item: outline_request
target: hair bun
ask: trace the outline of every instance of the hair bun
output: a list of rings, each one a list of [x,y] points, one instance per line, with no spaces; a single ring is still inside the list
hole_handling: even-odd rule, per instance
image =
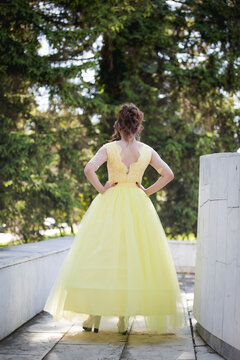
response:
[[[122,105],[121,105],[118,111],[117,119],[114,123],[114,132],[112,136],[111,135],[112,140],[119,139],[121,138],[118,128],[118,124],[119,124],[124,138],[127,140],[130,135],[135,134],[137,139],[139,139],[139,135],[143,129],[144,128],[142,124],[144,120],[144,113],[141,111],[139,109],[135,104],[131,103],[126,103]]]

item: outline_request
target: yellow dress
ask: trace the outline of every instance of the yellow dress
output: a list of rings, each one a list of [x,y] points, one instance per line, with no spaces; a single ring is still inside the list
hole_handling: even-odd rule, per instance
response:
[[[52,314],[55,321],[63,319],[71,321],[75,319],[81,321],[85,320],[89,314],[105,316],[128,316],[134,319],[138,316],[142,316],[145,322],[146,329],[158,333],[174,332],[187,324],[187,318],[182,300],[176,271],[164,230],[155,208],[150,199],[136,183],[141,184],[143,174],[150,162],[152,149],[149,145],[142,143],[138,160],[127,169],[121,158],[121,146],[114,141],[103,145],[107,152],[107,158],[108,180],[110,184],[117,182],[117,185],[106,190],[104,194],[99,193],[91,203],[82,219],[71,247],[63,263],[46,301],[44,310]]]

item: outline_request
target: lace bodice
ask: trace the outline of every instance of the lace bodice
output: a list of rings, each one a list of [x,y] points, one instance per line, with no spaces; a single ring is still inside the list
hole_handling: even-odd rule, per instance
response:
[[[162,174],[164,165],[165,164],[162,160],[158,153],[145,143],[141,143],[141,146],[138,150],[139,155],[137,161],[133,162],[128,166],[124,163],[121,156],[122,154],[122,148],[120,144],[116,141],[112,141],[103,145],[102,146],[91,159],[88,163],[89,165],[90,163],[95,172],[103,163],[107,161],[108,176],[108,180],[110,184],[117,182],[132,182],[141,184],[143,174],[150,163],[153,166],[159,174]]]
[[[107,149],[107,158],[108,180],[110,184],[117,182],[138,182],[141,184],[143,175],[151,159],[152,153],[151,147],[148,145],[143,143],[139,149],[139,155],[138,160],[129,165],[129,169],[123,162],[121,156],[121,146],[115,141],[102,145]]]

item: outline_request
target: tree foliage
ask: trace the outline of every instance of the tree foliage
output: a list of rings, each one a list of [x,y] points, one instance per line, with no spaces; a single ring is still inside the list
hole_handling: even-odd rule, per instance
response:
[[[101,2],[77,0],[71,1],[44,1],[8,0],[0,4],[0,75],[1,81],[0,94],[1,146],[0,189],[1,203],[0,214],[1,222],[26,241],[40,238],[45,216],[53,216],[59,225],[63,221],[71,225],[80,220],[96,193],[83,174],[83,166],[103,142],[110,138],[119,105],[125,102],[135,102],[145,114],[144,130],[140,139],[152,146],[169,165],[175,174],[175,179],[155,196],[151,196],[168,234],[173,237],[180,234],[197,233],[197,221],[199,158],[203,154],[228,151],[236,151],[239,145],[239,110],[234,104],[234,97],[240,91],[239,62],[240,7],[237,1],[223,0],[190,1],[130,0],[114,0]],[[38,110],[35,95],[42,86],[49,91],[49,108],[45,112]],[[143,185],[148,186],[158,177],[150,166],[145,173]],[[50,51],[47,55],[40,55],[42,37],[49,43]],[[105,164],[97,173],[103,182],[107,180]],[[86,74],[94,73],[94,78],[87,79]],[[94,117],[98,119],[96,123],[92,121]]]

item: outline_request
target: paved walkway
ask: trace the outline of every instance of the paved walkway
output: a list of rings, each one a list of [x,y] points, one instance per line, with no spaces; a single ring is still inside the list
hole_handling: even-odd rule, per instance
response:
[[[122,335],[117,332],[117,327],[116,323],[109,325],[109,322],[104,323],[103,317],[100,324],[100,329],[98,333],[83,331],[81,326],[73,323],[67,322],[53,323],[51,315],[46,312],[42,312],[16,330],[0,342],[0,360],[83,360],[150,360],[154,359],[163,360],[219,360],[223,359],[200,338],[195,330],[196,321],[192,314],[194,283],[194,275],[180,273],[178,276],[181,291],[188,314],[189,324],[175,334],[169,335],[150,335],[145,331],[140,317],[134,322],[130,323],[129,333],[126,335]]]

